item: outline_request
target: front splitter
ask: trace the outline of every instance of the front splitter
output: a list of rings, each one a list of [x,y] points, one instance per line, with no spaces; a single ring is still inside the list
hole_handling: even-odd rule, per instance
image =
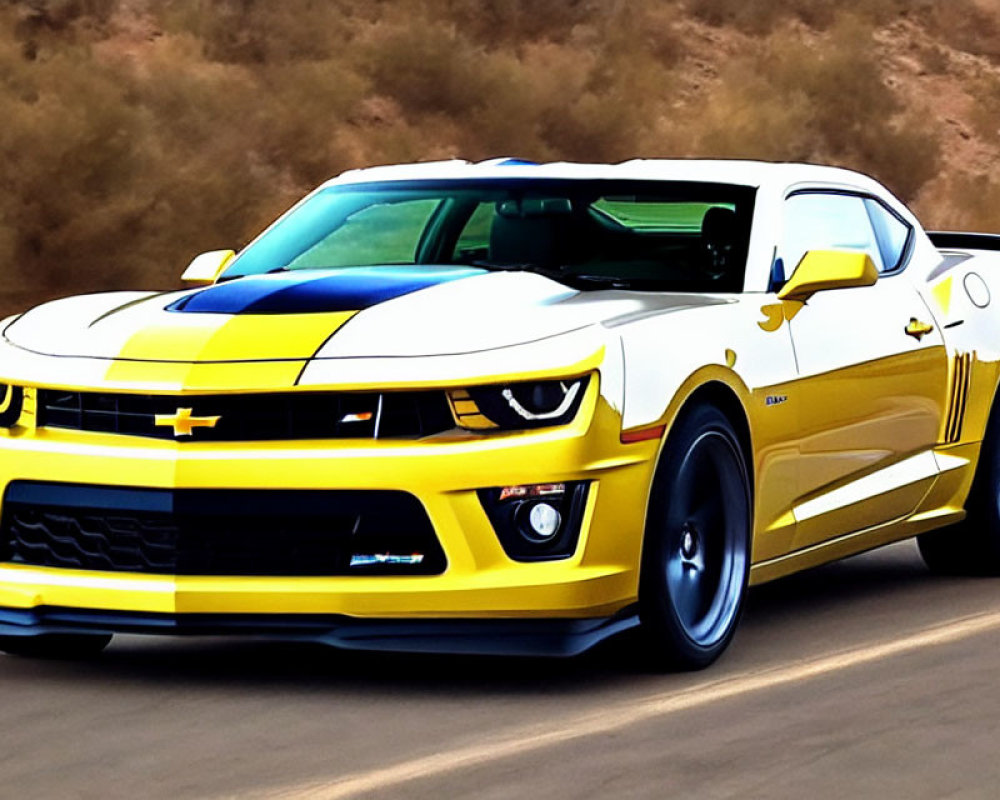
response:
[[[578,655],[611,636],[636,627],[639,622],[636,609],[632,606],[611,617],[584,619],[428,619],[408,620],[388,619],[366,620],[338,615],[205,614],[175,614],[120,612],[42,606],[31,609],[0,608],[0,636],[27,636],[75,633],[110,634],[143,634],[185,636],[257,636],[286,641],[312,641],[345,649],[402,652],[565,657]]]

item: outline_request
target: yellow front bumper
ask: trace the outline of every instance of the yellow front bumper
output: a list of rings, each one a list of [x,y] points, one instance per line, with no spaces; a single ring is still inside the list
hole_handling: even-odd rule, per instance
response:
[[[155,614],[318,614],[371,619],[498,618],[594,618],[611,616],[635,602],[646,499],[658,441],[624,445],[619,442],[620,420],[593,389],[573,425],[542,431],[489,436],[464,435],[412,441],[221,443],[174,442],[42,428],[0,437],[0,490],[13,480],[146,488],[287,489],[380,489],[408,491],[425,507],[447,558],[447,571],[435,576],[261,577],[181,576],[83,571],[0,563],[0,609],[28,610],[52,607]],[[578,546],[571,559],[521,564],[506,556],[476,494],[477,488],[574,480],[592,481]]]

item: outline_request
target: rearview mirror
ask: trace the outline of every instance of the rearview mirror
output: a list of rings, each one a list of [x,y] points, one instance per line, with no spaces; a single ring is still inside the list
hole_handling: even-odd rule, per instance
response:
[[[815,293],[825,290],[875,285],[878,278],[878,271],[868,253],[841,251],[823,251],[817,250],[806,252],[791,277],[777,295],[779,299],[804,302]]]
[[[183,273],[181,277],[182,282],[194,285],[202,285],[214,283],[235,256],[235,251],[229,249],[206,252],[195,257]]]

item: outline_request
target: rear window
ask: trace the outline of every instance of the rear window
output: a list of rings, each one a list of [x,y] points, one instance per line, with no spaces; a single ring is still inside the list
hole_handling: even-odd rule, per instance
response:
[[[716,203],[660,202],[634,197],[620,197],[612,196],[599,198],[592,207],[617,223],[632,230],[655,232],[672,232],[692,234],[700,234],[705,216],[711,208],[724,208],[735,212],[735,203]]]

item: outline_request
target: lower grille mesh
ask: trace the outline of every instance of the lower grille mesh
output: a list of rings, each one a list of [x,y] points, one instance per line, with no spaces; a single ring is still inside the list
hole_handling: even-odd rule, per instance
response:
[[[325,491],[153,490],[18,482],[11,483],[4,498],[0,560],[12,563],[89,570],[188,575],[230,575],[297,576],[387,574],[425,575],[443,572],[446,561],[426,512],[414,496],[398,491]]]

